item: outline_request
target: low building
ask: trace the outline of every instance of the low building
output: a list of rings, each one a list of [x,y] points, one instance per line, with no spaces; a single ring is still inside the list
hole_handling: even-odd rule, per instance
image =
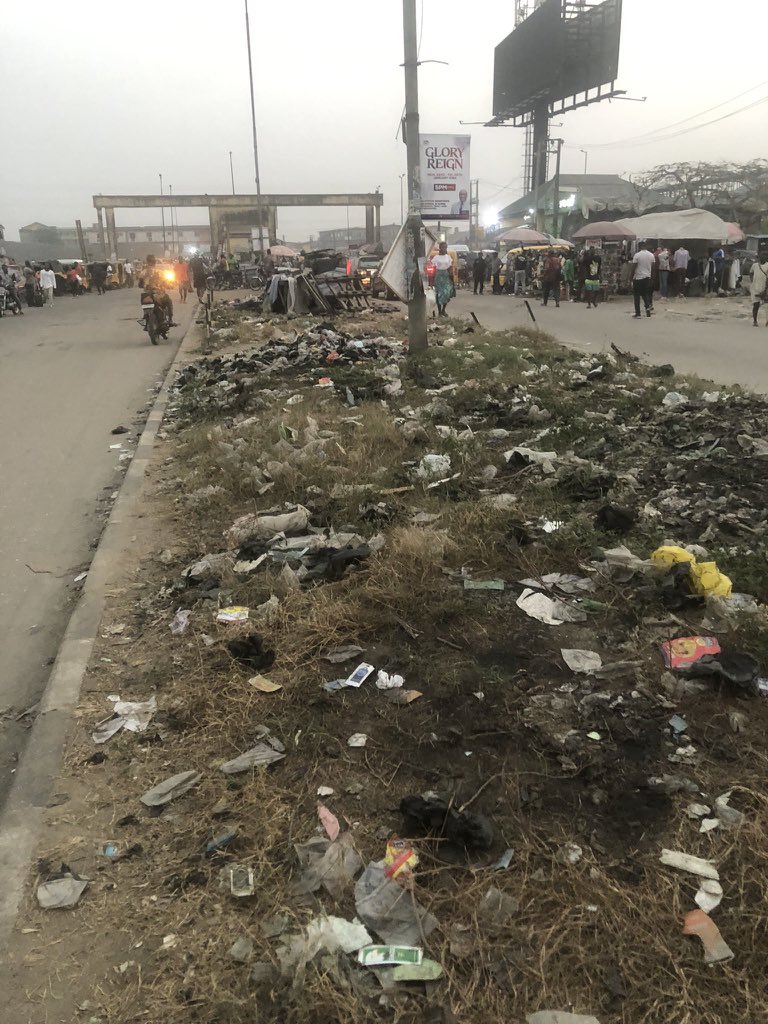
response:
[[[611,220],[674,208],[669,199],[655,190],[643,188],[616,174],[561,174],[559,184],[557,228],[556,234],[566,237],[588,222],[599,220]],[[499,212],[500,229],[508,229],[522,225],[533,227],[538,206],[540,230],[551,232],[555,225],[554,209],[555,181],[551,178],[536,191],[529,192]]]
[[[169,216],[165,224],[116,227],[119,258],[142,258],[151,253],[158,256],[192,247],[205,250],[210,248],[210,225],[171,225]],[[43,247],[74,254],[80,253],[76,228],[50,226],[40,222],[34,222],[19,228],[20,243],[30,248],[30,258],[34,258],[33,251]],[[83,230],[87,250],[90,257],[97,259],[103,257],[98,225],[94,223]]]
[[[361,227],[338,228],[319,231],[315,248],[320,249],[332,248],[345,250],[351,247],[357,247],[366,243],[366,229]],[[400,224],[381,225],[381,242],[386,250],[391,246],[400,229]]]

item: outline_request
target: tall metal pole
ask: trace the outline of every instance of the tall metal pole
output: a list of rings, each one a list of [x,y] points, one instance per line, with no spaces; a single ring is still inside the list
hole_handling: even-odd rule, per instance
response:
[[[541,157],[541,142],[535,146],[534,161],[534,230],[540,231],[539,212],[539,173]]]
[[[233,166],[233,156],[232,151],[229,151],[229,159],[231,179],[232,191],[233,196],[235,193],[235,184]]]
[[[404,173],[399,175],[400,183],[400,220],[401,226],[404,222],[404,195],[403,191],[404,181],[406,174]]]
[[[260,178],[258,152],[253,76],[248,6],[248,0],[244,0],[245,11],[246,37],[247,42],[251,109],[256,191],[257,197],[257,209],[259,236],[259,245],[261,253],[265,251],[264,242]]]
[[[421,191],[419,134],[417,21],[415,0],[403,0],[404,62],[405,92],[405,138],[407,149],[408,199],[408,218],[406,224],[406,276],[408,296],[408,322],[409,352],[424,351],[427,347],[426,301],[419,262],[425,255],[425,240],[424,227],[421,216]]]
[[[584,173],[586,176],[587,172],[588,152],[587,150],[580,150],[580,152],[584,154],[585,159],[584,160]]]
[[[164,207],[161,207],[162,232],[163,236],[163,254],[165,257],[166,247],[166,231],[165,224]],[[163,196],[163,181],[162,174],[159,174],[160,186],[160,195]]]
[[[172,200],[172,185],[169,185],[169,196],[171,200],[170,211],[171,248],[172,255],[175,253],[176,245],[174,227],[174,210]]]
[[[557,146],[555,174],[554,178],[553,187],[554,196],[553,201],[553,222],[552,233],[557,239],[558,235],[560,200],[560,173],[562,145],[564,140],[560,138],[553,140]]]

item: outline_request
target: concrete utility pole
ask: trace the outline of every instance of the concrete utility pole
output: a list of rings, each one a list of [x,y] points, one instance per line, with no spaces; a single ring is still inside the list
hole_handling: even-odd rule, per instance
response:
[[[557,145],[556,156],[556,165],[553,186],[553,191],[554,195],[553,202],[553,222],[552,233],[557,239],[558,235],[560,200],[560,179],[561,153],[564,140],[559,138],[552,140]]]
[[[260,253],[265,253],[262,213],[260,178],[255,108],[251,47],[248,5],[248,0],[244,0],[245,9],[246,36],[248,52],[248,60],[252,122],[252,128],[255,174],[255,180],[257,200],[257,209]]]
[[[406,277],[408,289],[408,322],[409,352],[424,351],[427,347],[426,299],[423,287],[419,260],[424,258],[425,235],[421,214],[421,191],[419,133],[417,24],[415,0],[403,0],[405,103],[404,128],[407,151],[408,199],[408,215],[405,234],[406,246]]]

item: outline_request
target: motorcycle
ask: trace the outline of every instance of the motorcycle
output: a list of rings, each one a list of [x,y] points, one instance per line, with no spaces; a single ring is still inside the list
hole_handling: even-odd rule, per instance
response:
[[[4,286],[0,285],[0,317],[4,316],[8,311],[12,312],[14,316],[22,314],[22,308],[15,290],[10,290]]]
[[[142,317],[139,321],[149,336],[151,344],[157,345],[159,336],[166,340],[171,323],[167,310],[162,301],[165,296],[164,290],[158,288],[150,289],[142,287],[141,292],[141,299]],[[176,281],[175,272],[168,267],[160,272],[164,283],[168,288],[172,288]]]

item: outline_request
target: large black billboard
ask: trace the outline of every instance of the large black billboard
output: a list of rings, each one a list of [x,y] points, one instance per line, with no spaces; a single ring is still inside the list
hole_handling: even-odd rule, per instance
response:
[[[618,73],[621,15],[621,0],[608,0],[575,14],[575,5],[567,0],[546,0],[495,48],[493,113],[496,118],[529,112],[537,101],[544,100],[551,103],[616,80]]]

